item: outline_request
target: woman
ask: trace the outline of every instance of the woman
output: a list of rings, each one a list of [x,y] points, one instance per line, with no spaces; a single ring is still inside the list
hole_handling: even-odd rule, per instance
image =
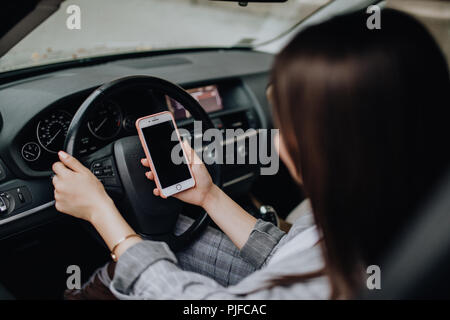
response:
[[[300,32],[275,58],[272,75],[272,99],[275,122],[280,129],[279,154],[296,181],[302,185],[311,203],[315,225],[307,217],[298,220],[287,234],[268,223],[254,219],[213,184],[203,164],[195,162],[192,166],[197,186],[175,196],[181,200],[203,207],[226,235],[210,229],[188,249],[175,256],[164,243],[143,240],[136,236],[119,241],[134,232],[121,216],[97,179],[72,156],[59,152],[61,162],[53,164],[56,206],[57,210],[90,221],[119,258],[113,275],[103,268],[96,275],[96,280],[107,285],[116,298],[170,299],[193,299],[236,298],[242,299],[353,298],[365,283],[365,270],[368,265],[380,265],[384,256],[395,243],[396,238],[414,217],[417,208],[423,202],[450,163],[448,114],[450,85],[447,65],[437,45],[427,31],[411,17],[392,10],[383,10],[381,30],[367,30],[365,14],[356,13],[338,17]],[[176,229],[185,229],[186,218],[182,218]],[[186,146],[191,162],[197,156]],[[152,181],[154,175],[149,171],[146,176]]]

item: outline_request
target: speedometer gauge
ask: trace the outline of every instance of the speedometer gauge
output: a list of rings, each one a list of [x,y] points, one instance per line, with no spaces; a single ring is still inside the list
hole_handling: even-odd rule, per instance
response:
[[[112,138],[116,136],[119,132],[121,128],[122,122],[122,112],[120,106],[114,102],[110,100],[106,100],[96,106],[93,112],[88,119],[88,127],[91,133],[97,138],[103,140],[107,140]]]
[[[55,153],[63,148],[64,141],[71,121],[72,116],[67,112],[60,110],[58,110],[52,113],[51,113],[39,122],[37,128],[37,137],[38,141],[43,148],[49,152]]]

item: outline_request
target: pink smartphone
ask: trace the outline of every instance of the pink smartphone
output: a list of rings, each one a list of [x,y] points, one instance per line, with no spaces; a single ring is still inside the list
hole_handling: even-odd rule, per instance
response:
[[[195,186],[195,181],[192,174],[191,169],[186,160],[186,156],[182,147],[180,137],[173,116],[169,111],[159,113],[140,118],[136,120],[136,126],[140,140],[154,176],[156,185],[159,190],[162,197],[167,197],[191,188]],[[184,161],[177,165],[172,158],[172,150],[175,148],[181,148]],[[176,139],[172,138],[175,131]]]

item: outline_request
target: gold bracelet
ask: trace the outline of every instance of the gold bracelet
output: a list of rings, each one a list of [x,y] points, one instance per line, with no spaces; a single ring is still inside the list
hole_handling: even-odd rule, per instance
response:
[[[116,253],[115,255],[115,250],[116,250],[118,246],[126,240],[132,237],[141,237],[137,234],[131,234],[129,235],[124,237],[117,242],[114,246],[111,251],[111,256],[114,262],[117,262],[118,259]]]

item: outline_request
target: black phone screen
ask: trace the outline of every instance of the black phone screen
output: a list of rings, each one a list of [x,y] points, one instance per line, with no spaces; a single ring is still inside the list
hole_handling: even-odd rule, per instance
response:
[[[154,125],[142,128],[143,134],[151,157],[162,188],[165,188],[191,178],[190,172],[187,163],[175,164],[171,157],[172,150],[177,146],[181,147],[178,138],[175,142],[170,139],[175,129],[172,121],[166,121]]]

